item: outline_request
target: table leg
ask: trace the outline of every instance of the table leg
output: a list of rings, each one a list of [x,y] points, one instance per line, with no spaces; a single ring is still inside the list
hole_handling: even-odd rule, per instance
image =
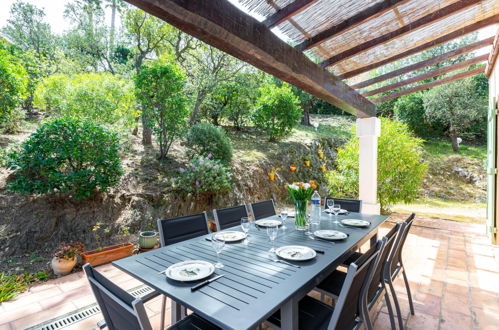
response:
[[[289,299],[281,308],[281,330],[298,330],[298,315],[299,314],[298,307],[298,302],[294,299]]]
[[[378,233],[377,229],[375,233],[370,239],[370,247],[372,247],[376,245],[378,238]]]
[[[174,324],[182,319],[181,310],[181,305],[173,300],[171,300],[171,324]]]

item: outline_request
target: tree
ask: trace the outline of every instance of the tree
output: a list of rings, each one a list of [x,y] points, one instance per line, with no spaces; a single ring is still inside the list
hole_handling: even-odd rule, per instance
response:
[[[299,105],[299,100],[297,96],[293,94],[291,87],[284,82],[281,87],[271,84],[264,85],[259,89],[260,95],[256,101],[255,108],[253,114],[253,120],[256,126],[265,130],[269,137],[269,141],[276,141],[281,138],[290,133],[293,128],[297,125],[302,115]]]
[[[183,91],[185,84],[185,77],[181,70],[175,65],[171,63],[165,64],[158,62],[154,62],[148,65],[143,65],[140,71],[135,77],[136,92],[137,98],[142,107],[143,111],[147,113],[147,118],[150,118],[147,123],[153,131],[157,134],[160,146],[160,153],[158,159],[162,160],[165,159],[174,140],[185,133],[186,129],[186,119],[188,115],[188,110],[185,104],[186,102]]]
[[[387,211],[391,205],[400,202],[408,203],[414,201],[418,194],[418,190],[427,171],[427,164],[421,161],[423,153],[422,145],[423,141],[412,134],[406,124],[391,120],[387,118],[381,118],[381,135],[378,140],[378,184],[377,195],[383,212]],[[351,139],[343,148],[339,149],[336,160],[336,169],[326,175],[331,196],[339,197],[358,198],[359,180],[359,143],[354,131]]]
[[[486,118],[487,110],[487,98],[479,93],[477,86],[473,78],[467,78],[433,88],[426,93],[423,98],[426,117],[432,121],[438,120],[447,126],[447,132],[452,144],[454,152],[459,152],[459,147],[457,140],[459,136],[464,133],[475,123]]]

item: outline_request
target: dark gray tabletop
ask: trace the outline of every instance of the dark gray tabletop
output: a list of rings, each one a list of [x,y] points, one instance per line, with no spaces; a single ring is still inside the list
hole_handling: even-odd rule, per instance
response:
[[[286,230],[281,229],[275,243],[276,247],[287,245],[301,245],[325,251],[325,254],[319,254],[311,261],[295,262],[301,269],[271,261],[267,255],[271,245],[264,229],[258,230],[252,226],[250,231],[249,242],[247,246],[240,243],[226,244],[221,256],[224,267],[215,271],[216,274],[225,274],[225,276],[194,292],[189,291],[195,283],[181,283],[166,279],[165,275],[157,273],[175,263],[191,259],[205,260],[216,263],[216,254],[211,245],[204,236],[179,243],[113,262],[115,266],[197,313],[207,319],[225,329],[248,329],[256,326],[277,310],[288,300],[304,294],[315,287],[317,283],[336,269],[347,257],[350,251],[370,239],[376,237],[378,228],[388,217],[354,213],[344,216],[338,216],[339,220],[347,218],[364,219],[371,222],[370,227],[365,229],[341,227],[332,223],[334,217],[323,213],[320,223],[313,229],[335,229],[350,234],[347,239],[334,244],[317,239],[312,240],[303,233],[294,229],[294,218],[289,218],[286,222]],[[230,230],[240,230],[239,226]]]

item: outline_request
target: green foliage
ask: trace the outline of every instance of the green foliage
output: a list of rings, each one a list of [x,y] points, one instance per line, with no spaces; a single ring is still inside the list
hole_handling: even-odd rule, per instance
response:
[[[90,197],[97,191],[104,191],[117,184],[123,172],[119,155],[119,144],[117,135],[96,124],[75,119],[61,118],[41,125],[22,145],[21,150],[10,155],[9,165],[14,171],[14,177],[8,184],[8,190],[24,194],[37,194],[58,193],[65,194],[74,199],[82,199]]]
[[[271,84],[267,84],[260,88],[260,95],[257,100],[253,114],[253,120],[256,126],[265,130],[269,137],[269,141],[276,141],[290,133],[293,128],[297,125],[302,115],[298,99],[293,93],[290,86],[284,83],[281,87]]]
[[[144,65],[140,71],[135,77],[136,92],[137,98],[142,107],[147,124],[151,127],[157,136],[160,144],[160,152],[159,159],[165,159],[171,146],[175,139],[184,134],[186,130],[186,120],[189,112],[186,106],[186,99],[184,95],[185,78],[183,73],[174,63],[164,64],[157,62],[153,62],[148,65]]]
[[[173,179],[174,189],[189,196],[199,197],[203,195],[208,196],[229,191],[232,186],[232,181],[230,171],[224,166],[222,162],[206,157],[200,157],[192,159],[188,168],[180,168],[179,176]]]
[[[436,87],[428,91],[423,97],[426,118],[431,121],[439,121],[448,127],[448,134],[454,147],[454,151],[458,152],[457,136],[466,137],[474,134],[469,129],[475,124],[480,123],[485,127],[487,112],[487,97],[479,90],[475,81],[472,77],[467,79],[458,80],[448,84]]]
[[[120,128],[133,126],[138,113],[135,107],[135,100],[133,90],[133,85],[124,79],[109,73],[86,73],[70,76],[58,74],[46,78],[41,81],[36,89],[34,102],[37,107],[48,112],[52,115],[60,117],[70,117],[83,119]]]
[[[34,274],[25,273],[18,275],[16,274],[8,275],[4,273],[0,273],[0,303],[11,299],[15,297],[20,293],[24,291],[28,288],[29,284],[36,281],[41,281],[46,280],[50,277],[46,272],[42,271]]]
[[[187,136],[187,145],[194,154],[205,157],[211,154],[215,160],[219,160],[226,164],[230,164],[232,157],[232,148],[229,137],[228,137],[223,129],[208,123],[200,123],[191,127]]]
[[[384,212],[392,205],[399,202],[409,203],[416,199],[423,178],[427,172],[427,164],[421,161],[423,153],[422,145],[423,141],[413,135],[405,124],[382,117],[381,135],[378,141],[378,199]],[[343,197],[358,198],[358,182],[359,150],[358,139],[354,136],[345,146],[338,151],[336,162],[337,169],[327,173],[327,178],[331,195],[335,197]]]
[[[0,123],[0,127],[8,131],[12,131],[16,129],[17,123],[16,123],[19,119],[19,111],[15,109],[21,104],[26,94],[26,90],[28,82],[28,75],[21,61],[12,55],[7,46],[4,40],[0,40]]]

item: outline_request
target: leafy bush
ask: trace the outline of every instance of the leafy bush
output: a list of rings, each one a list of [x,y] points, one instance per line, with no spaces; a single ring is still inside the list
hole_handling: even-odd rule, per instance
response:
[[[118,76],[107,73],[86,73],[70,76],[59,74],[48,77],[42,80],[35,91],[34,104],[39,108],[46,111],[50,114],[60,117],[70,117],[84,119],[99,123],[120,127],[130,127],[135,124],[135,119],[138,113],[135,107],[135,101],[132,84]]]
[[[256,101],[255,109],[253,115],[253,120],[256,126],[262,128],[267,132],[270,141],[275,141],[290,133],[293,128],[299,123],[302,115],[299,105],[299,101],[298,97],[294,95],[290,86],[284,83],[281,87],[271,84],[267,84],[260,88],[260,95]]]
[[[158,137],[160,148],[160,152],[159,159],[165,159],[174,140],[178,137],[183,135],[186,129],[187,122],[187,118],[189,111],[186,106],[186,99],[184,95],[185,78],[183,73],[178,66],[172,63],[165,64],[157,62],[153,62],[148,65],[144,65],[139,73],[135,76],[136,94],[144,112],[145,124],[150,126]]]
[[[398,202],[409,203],[416,198],[423,179],[427,172],[427,164],[421,160],[423,152],[422,146],[423,141],[413,135],[405,124],[382,117],[381,135],[378,141],[378,199],[383,211],[387,211],[390,206]],[[359,176],[358,172],[359,160],[359,148],[358,139],[354,136],[343,148],[338,151],[336,162],[337,169],[326,174],[331,195],[338,197],[357,198]]]
[[[201,156],[208,156],[210,153],[214,159],[219,160],[227,164],[231,162],[232,156],[232,147],[229,139],[223,129],[208,123],[200,123],[191,127],[187,136],[187,145],[191,150],[194,153]]]
[[[46,273],[42,271],[35,274],[25,273],[18,275],[14,274],[8,275],[4,273],[0,273],[0,303],[6,301],[15,297],[20,293],[27,289],[30,283],[37,281],[47,280],[50,276]]]
[[[200,157],[192,159],[188,168],[181,168],[178,177],[173,179],[174,188],[180,192],[189,195],[189,196],[212,195],[229,191],[232,185],[232,182],[230,172],[220,161],[212,159],[209,157]]]
[[[75,119],[61,118],[41,125],[22,145],[20,151],[12,153],[9,157],[9,166],[15,171],[13,180],[8,183],[8,188],[12,191],[24,194],[35,194],[58,193],[66,194],[75,199],[87,198],[97,191],[105,191],[110,187],[117,184],[123,172],[119,155],[119,146],[118,137],[113,133],[96,124]]]
[[[28,75],[21,61],[14,57],[6,47],[2,40],[0,40],[0,122],[0,127],[8,131],[15,130],[16,122],[19,118],[18,111],[16,114],[16,109],[24,99],[28,82]]]

